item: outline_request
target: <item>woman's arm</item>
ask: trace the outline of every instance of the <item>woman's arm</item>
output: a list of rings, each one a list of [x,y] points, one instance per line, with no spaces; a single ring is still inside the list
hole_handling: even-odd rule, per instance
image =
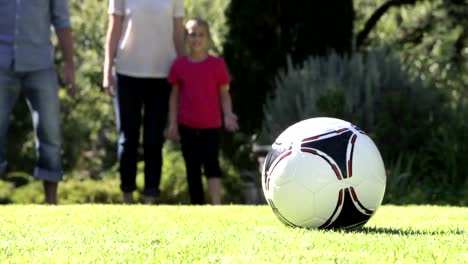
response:
[[[103,87],[106,92],[111,95],[115,95],[115,88],[114,79],[112,75],[112,71],[116,54],[118,43],[120,39],[123,30],[123,26],[124,16],[120,15],[112,14],[109,18],[108,30],[107,30],[105,46],[105,56],[103,70]]]
[[[168,131],[168,138],[175,140],[179,140],[178,125],[177,119],[178,111],[179,89],[179,85],[173,85],[170,96],[169,101],[169,113],[168,120],[169,118]]]
[[[183,23],[183,18],[181,17],[175,17],[173,20],[174,27],[173,34],[173,40],[175,49],[178,57],[182,56],[186,54],[184,39],[185,39],[185,29]]]

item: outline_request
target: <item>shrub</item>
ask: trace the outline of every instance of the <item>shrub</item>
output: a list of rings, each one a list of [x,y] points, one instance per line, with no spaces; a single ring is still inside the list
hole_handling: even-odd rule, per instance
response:
[[[11,183],[16,187],[19,187],[27,184],[30,183],[33,178],[32,176],[24,172],[14,171],[16,172],[12,172],[8,173],[4,176],[4,180]]]
[[[28,184],[15,189],[15,190],[11,197],[11,201],[14,203],[25,204],[34,203],[39,204],[44,202],[44,196],[43,185],[42,181],[35,180]]]
[[[416,196],[423,202],[457,202],[460,186],[466,185],[466,168],[463,164],[464,154],[468,149],[468,144],[461,139],[466,138],[465,124],[461,117],[468,112],[464,109],[449,109],[447,97],[433,87],[426,85],[419,79],[410,77],[397,58],[384,49],[375,49],[345,57],[332,53],[325,57],[310,57],[301,67],[294,67],[290,62],[287,69],[278,75],[274,92],[268,98],[264,108],[264,118],[261,131],[257,139],[260,144],[270,144],[287,127],[299,121],[313,117],[326,116],[340,118],[351,122],[366,131],[376,143],[386,164],[388,180],[386,202],[402,202],[408,194],[413,202]],[[421,189],[424,195],[415,195],[417,189]]]
[[[186,177],[185,164],[178,144],[171,142],[167,142],[164,151],[164,160],[162,177],[161,182],[161,201],[165,203],[174,204],[182,203],[183,204],[189,204],[190,202]],[[220,160],[220,164],[223,174],[222,182],[223,187],[222,191],[223,195],[223,203],[242,203],[242,184],[237,171],[228,160],[221,156]],[[139,180],[138,184],[140,191],[142,191],[143,181],[143,164],[140,164],[139,169]],[[209,201],[209,195],[206,184],[206,179],[203,178],[205,188],[205,198],[208,203]]]
[[[357,125],[367,132],[373,139],[379,143],[379,147],[384,156],[394,161],[402,154],[402,150],[412,152],[421,146],[426,137],[423,137],[441,118],[444,99],[433,89],[424,86],[420,80],[410,78],[397,58],[383,49],[377,49],[362,53],[356,53],[348,57],[342,57],[335,53],[323,58],[317,57],[312,57],[301,66],[296,68],[289,64],[287,70],[280,73],[276,81],[276,89],[274,94],[268,99],[264,109],[265,118],[258,141],[264,143],[270,142],[287,127],[298,121],[312,117],[323,116],[332,116],[347,120]]]
[[[1,180],[0,181],[0,204],[6,204],[11,203],[11,198],[14,191],[14,184]]]
[[[241,132],[251,135],[258,130],[262,119],[262,106],[265,101],[265,97],[272,88],[275,76],[280,68],[286,65],[285,56],[290,53],[292,63],[296,65],[301,63],[310,55],[323,55],[329,50],[334,50],[340,53],[348,53],[352,47],[354,11],[352,1],[344,0],[331,2],[323,1],[296,1],[276,0],[267,2],[256,0],[231,0],[226,10],[226,18],[228,29],[224,49],[224,55],[233,77],[232,88],[232,93],[235,111],[239,114]]]
[[[100,203],[122,203],[122,196],[119,187],[120,182],[117,177],[107,176],[100,180],[86,179],[81,180],[73,179],[65,181],[59,185],[59,204],[67,204]]]

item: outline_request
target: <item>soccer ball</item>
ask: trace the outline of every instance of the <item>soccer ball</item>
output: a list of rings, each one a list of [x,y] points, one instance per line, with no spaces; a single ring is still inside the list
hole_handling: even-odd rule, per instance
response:
[[[386,177],[384,165],[380,154],[375,144],[365,133],[351,123],[339,119],[322,117],[308,119],[292,125],[279,135],[265,159],[262,172],[262,186],[264,195],[267,201],[280,221],[287,225],[297,227],[327,229],[355,229],[364,225],[374,214],[382,201],[386,184]]]

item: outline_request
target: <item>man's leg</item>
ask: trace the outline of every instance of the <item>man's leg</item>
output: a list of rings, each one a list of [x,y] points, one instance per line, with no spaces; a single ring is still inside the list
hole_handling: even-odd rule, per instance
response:
[[[33,124],[36,135],[36,144],[37,160],[34,175],[36,178],[44,180],[45,196],[47,204],[57,204],[57,187],[58,183],[62,178],[61,143],[60,112],[60,104],[58,96],[58,85],[56,71],[53,68],[49,69],[26,73],[22,79],[22,85],[32,116]]]
[[[12,71],[4,70],[0,70],[0,177],[3,176],[6,171],[7,164],[6,157],[6,150],[7,138],[8,130],[10,122],[10,116],[15,103],[18,97],[20,89],[19,82],[15,75]]]

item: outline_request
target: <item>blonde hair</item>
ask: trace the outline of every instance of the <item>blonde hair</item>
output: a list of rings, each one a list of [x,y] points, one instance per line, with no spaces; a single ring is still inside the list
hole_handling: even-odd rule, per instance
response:
[[[187,32],[187,29],[195,25],[199,25],[200,26],[205,27],[206,30],[208,34],[208,36],[211,36],[210,31],[210,27],[207,21],[201,18],[197,17],[193,18],[191,18],[186,22],[185,27],[185,28]]]
[[[196,17],[188,19],[185,25],[185,30],[186,36],[188,33],[188,28],[190,28],[196,25],[204,27],[206,30],[209,42],[209,48],[211,48],[212,47],[214,43],[211,36],[210,28],[209,23],[205,20],[199,17]]]

